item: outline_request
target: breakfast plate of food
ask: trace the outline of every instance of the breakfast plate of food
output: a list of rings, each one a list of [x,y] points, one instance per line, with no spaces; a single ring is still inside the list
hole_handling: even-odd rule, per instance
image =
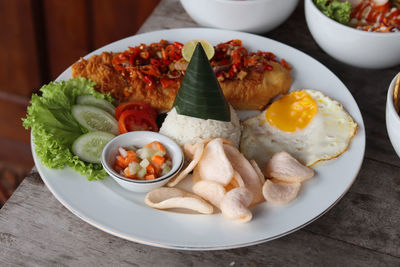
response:
[[[82,220],[110,234],[139,243],[160,247],[189,250],[206,250],[227,249],[252,245],[272,240],[293,232],[315,220],[336,204],[351,187],[361,167],[365,148],[365,134],[362,116],[355,100],[344,84],[335,75],[319,62],[298,50],[268,38],[241,32],[200,28],[187,28],[157,31],[137,35],[112,43],[93,52],[78,61],[61,74],[56,81],[43,87],[41,96],[33,96],[24,125],[32,130],[32,148],[35,164],[46,186],[63,205]],[[153,184],[163,181],[158,187],[140,185]],[[150,131],[160,133],[145,135]]]

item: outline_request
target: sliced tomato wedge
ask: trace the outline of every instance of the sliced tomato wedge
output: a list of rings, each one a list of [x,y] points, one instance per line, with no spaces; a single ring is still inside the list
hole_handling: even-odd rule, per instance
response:
[[[115,115],[115,116],[118,121],[122,113],[126,110],[136,110],[143,111],[149,114],[155,120],[157,116],[157,112],[148,104],[142,102],[136,101],[130,101],[122,103],[116,108]]]
[[[119,131],[121,134],[126,133],[132,131],[153,131],[157,132],[158,131],[158,127],[154,118],[152,117],[146,112],[142,110],[136,110],[130,109],[122,112],[119,118],[118,123]]]

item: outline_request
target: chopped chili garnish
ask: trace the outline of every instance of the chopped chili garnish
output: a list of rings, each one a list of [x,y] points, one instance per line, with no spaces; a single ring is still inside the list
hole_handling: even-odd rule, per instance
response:
[[[223,43],[226,44],[234,46],[240,46],[242,45],[242,41],[238,39],[233,39],[235,40],[230,40],[230,41]]]
[[[169,79],[175,81],[168,84],[176,86],[181,79],[182,74],[181,73],[170,75],[174,70],[170,68],[170,64],[182,58],[181,50],[184,45],[176,41],[172,44],[165,40],[161,40],[160,42],[148,45],[144,44],[134,47],[130,47],[125,51],[114,57],[112,62],[115,69],[121,73],[128,82],[135,83],[133,79],[140,78],[145,83],[147,89],[154,89],[157,84],[161,83],[161,80]],[[166,83],[164,80],[164,86]]]
[[[174,41],[176,42],[172,43],[175,44],[173,45],[179,49],[182,49],[183,48],[183,44],[179,42]]]
[[[273,67],[270,65],[266,64],[265,67],[266,70],[271,71],[273,70]]]
[[[140,54],[141,58],[146,59],[148,59],[150,54],[148,51],[144,51],[140,52]]]
[[[177,82],[176,80],[167,78],[162,78],[161,77],[160,82],[163,88],[167,88],[172,87],[173,84],[174,86]]]
[[[281,59],[281,63],[283,67],[284,67],[288,70],[291,70],[293,68],[283,59]]]
[[[154,83],[152,79],[148,76],[144,76],[143,79],[149,88],[154,88]]]
[[[174,45],[169,45],[165,48],[163,58],[166,60],[174,60],[175,58],[176,53]]]
[[[252,69],[257,72],[272,71],[273,68],[270,62],[276,62],[281,64],[290,71],[290,66],[284,61],[278,62],[274,54],[270,52],[266,52],[258,51],[249,53],[247,49],[242,46],[241,40],[231,40],[227,42],[218,44],[215,48],[215,54],[210,63],[214,68],[218,80],[223,81],[226,79],[243,79],[248,74],[248,70]],[[287,65],[285,67],[283,62]]]
[[[142,67],[141,66],[140,71],[143,73],[151,76],[158,77],[161,75],[161,74],[157,66],[155,65],[146,65]]]
[[[185,68],[177,66],[187,64],[182,57],[181,51],[183,44],[179,42],[170,43],[164,39],[159,42],[148,45],[144,44],[134,47],[129,47],[129,49],[119,54],[114,57],[112,63],[115,69],[122,74],[127,81],[136,85],[135,79],[141,79],[145,84],[147,89],[162,88],[178,88],[181,81],[185,73]],[[226,79],[243,79],[249,72],[249,68],[258,72],[269,71],[273,69],[270,62],[277,62],[286,68],[290,70],[290,66],[284,60],[278,61],[273,53],[260,51],[249,53],[247,49],[242,46],[242,40],[235,39],[214,46],[215,54],[210,63],[214,69],[218,80],[222,82]]]

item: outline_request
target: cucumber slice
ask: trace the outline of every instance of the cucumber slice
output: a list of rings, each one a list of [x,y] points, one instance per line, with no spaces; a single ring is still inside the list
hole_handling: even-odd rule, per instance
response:
[[[96,131],[94,132],[90,132],[82,135],[76,139],[72,145],[72,150],[73,154],[78,156],[82,160],[86,162],[93,163],[101,163],[101,154],[104,147],[109,141],[115,137],[115,135],[105,132]]]
[[[163,168],[162,167],[162,171],[161,175],[163,176],[169,173],[171,170],[172,169],[171,166],[167,165]]]
[[[106,111],[112,115],[115,116],[115,106],[106,100],[102,99],[99,99],[91,95],[82,95],[77,97],[76,102],[77,104],[94,106],[102,109]]]
[[[111,133],[117,135],[119,134],[118,123],[114,117],[107,112],[99,108],[93,106],[85,105],[74,105],[71,110],[74,117],[79,123],[90,131],[102,131]]]
[[[147,168],[147,167],[150,163],[147,159],[143,159],[140,163],[139,165],[143,168]]]
[[[146,175],[147,171],[145,168],[141,168],[138,172],[137,174],[139,178],[142,178]]]
[[[130,162],[128,166],[129,168],[129,173],[132,174],[137,174],[138,172],[141,168],[141,166],[136,162],[131,162],[131,164]]]
[[[146,159],[150,160],[152,158],[153,154],[154,153],[152,148],[148,147],[144,147],[142,148],[137,150],[136,152],[138,157],[142,159]]]

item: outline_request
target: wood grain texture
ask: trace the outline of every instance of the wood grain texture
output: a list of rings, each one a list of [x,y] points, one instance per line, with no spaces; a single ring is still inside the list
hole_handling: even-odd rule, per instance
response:
[[[328,213],[316,222],[306,228],[316,234],[327,236],[333,239],[341,240],[347,243],[360,246],[394,256],[400,258],[400,231],[396,223],[400,218],[400,209],[394,208],[400,206],[400,179],[399,168],[394,166],[389,166],[373,160],[366,159],[356,181],[345,198],[341,200],[339,204]]]
[[[21,141],[29,145],[30,138],[29,131],[25,130],[22,124],[22,118],[26,116],[26,110],[29,102],[27,98],[22,101],[14,101],[9,99],[5,99],[1,97],[1,92],[0,95],[0,125],[4,127],[0,127],[0,137],[7,138],[12,140]]]
[[[18,158],[19,161],[25,161],[23,162],[17,162],[19,163],[12,162],[8,159],[4,161],[0,161],[0,207],[4,205],[5,203],[15,190],[25,177],[30,173],[31,167],[33,163],[32,156],[28,154],[29,158],[25,158],[26,154]],[[3,147],[5,145],[4,149],[7,149],[7,151],[13,151],[8,149],[9,143],[4,144],[4,142],[0,142],[0,146]],[[30,149],[27,149],[23,148],[14,152],[18,153],[22,150],[26,150],[30,151]],[[10,144],[14,148],[14,144]]]
[[[34,28],[32,9],[32,1],[28,0],[11,1],[7,0],[0,0],[0,60],[1,64],[0,71],[0,91],[20,96],[29,97],[32,91],[36,89],[40,86],[38,57],[36,53],[37,49]]]
[[[217,251],[180,251],[156,248],[127,241],[100,231],[76,217],[59,203],[46,188],[35,170],[19,187],[17,191],[0,211],[0,266],[18,265],[57,266],[246,266],[400,266],[400,228],[397,224],[400,220],[400,160],[395,154],[387,137],[384,118],[386,88],[400,66],[384,70],[367,70],[351,67],[338,62],[327,55],[317,46],[308,32],[304,17],[303,5],[299,5],[293,16],[279,28],[265,35],[298,48],[314,57],[330,69],[343,80],[355,98],[363,114],[367,135],[367,148],[365,160],[355,183],[341,201],[322,217],[306,227],[292,234],[270,242],[245,248]],[[163,0],[139,32],[168,28],[196,26],[185,13],[177,0]]]
[[[371,231],[376,231],[380,229],[379,225],[369,228],[371,223],[376,224],[376,216],[365,216],[363,220],[364,227],[354,227],[361,222],[357,219],[350,219],[348,215],[363,217],[364,215],[359,205],[354,199],[358,199],[357,193],[352,192],[357,188],[356,184],[338,205],[322,218],[302,230],[288,236],[266,243],[246,248],[219,251],[199,252],[188,252],[156,248],[127,241],[110,235],[98,230],[76,217],[62,206],[45,187],[38,174],[34,171],[23,183],[2,209],[0,215],[0,265],[15,264],[23,264],[33,259],[34,265],[47,266],[57,265],[74,266],[92,266],[101,263],[102,266],[160,266],[259,266],[263,265],[284,266],[319,266],[323,265],[350,266],[397,266],[400,262],[400,258],[367,246],[362,242],[357,241],[357,235],[369,235],[369,241],[377,246],[388,248],[400,245],[392,242],[397,236],[393,236],[390,241],[384,241],[388,236],[370,235]],[[397,211],[387,209],[389,222],[398,215]],[[381,199],[372,199],[373,205],[368,202],[364,204],[370,207],[380,206]],[[337,210],[347,209],[347,216],[337,216]],[[370,167],[385,167],[380,162]],[[387,172],[399,171],[396,166]],[[390,231],[396,231],[396,226],[392,225]],[[356,240],[352,241],[349,234]]]
[[[93,16],[93,36],[94,48],[98,48],[107,44],[135,34],[143,22],[150,14],[160,0],[149,0],[143,1],[121,0],[117,1],[111,0],[97,0],[95,1],[91,1],[91,8]]]
[[[31,152],[30,145],[28,142],[21,142],[10,139],[0,138],[0,148],[1,146],[0,155],[1,160],[0,165],[5,165],[12,169],[17,169],[21,168],[21,167],[25,169],[29,172],[33,165],[33,160]],[[27,132],[29,136],[29,132],[27,131]]]
[[[43,7],[44,11],[46,32],[45,32],[48,55],[47,55],[50,73],[49,77],[52,80],[56,78],[63,71],[82,56],[86,55],[90,50],[89,40],[88,15],[88,9],[87,0],[71,0],[67,1],[49,0],[43,0]]]

